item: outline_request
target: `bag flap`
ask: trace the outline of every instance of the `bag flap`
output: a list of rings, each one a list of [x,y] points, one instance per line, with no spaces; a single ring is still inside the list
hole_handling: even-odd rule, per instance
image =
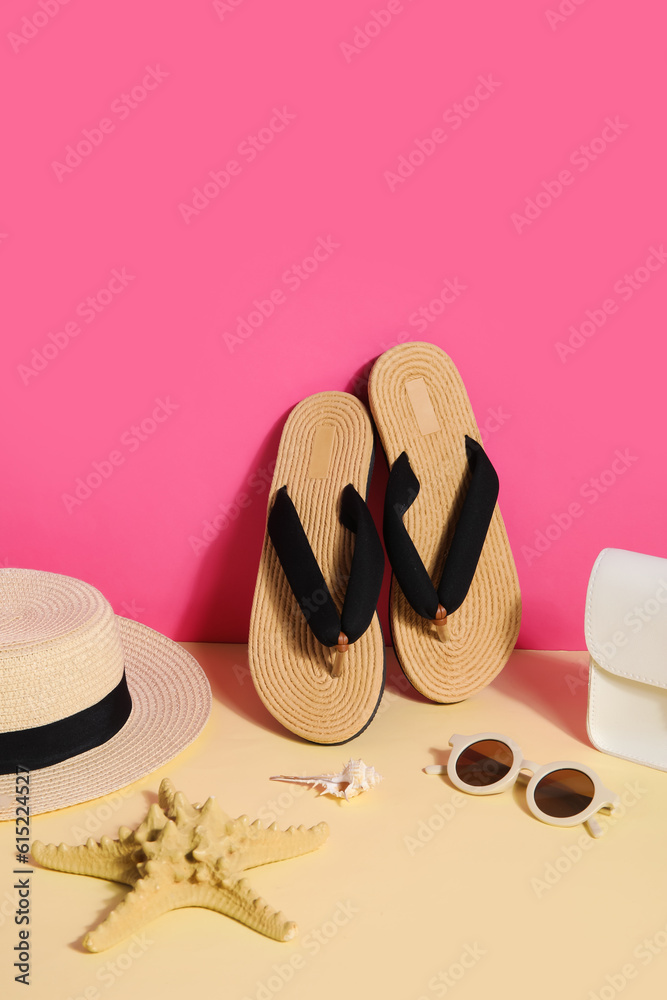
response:
[[[667,689],[667,559],[610,548],[601,552],[592,570],[586,600],[585,625],[586,642],[590,654],[599,665],[613,674]]]

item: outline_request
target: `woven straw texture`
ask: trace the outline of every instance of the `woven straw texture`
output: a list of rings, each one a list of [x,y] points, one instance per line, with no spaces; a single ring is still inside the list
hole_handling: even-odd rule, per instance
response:
[[[54,574],[12,569],[0,570],[0,720],[7,721],[7,705],[15,703],[15,693],[8,685],[17,681],[16,661],[28,666],[21,684],[25,705],[26,726],[5,725],[6,730],[42,725],[53,714],[50,703],[51,691],[39,678],[43,666],[49,675],[56,659],[40,655],[52,645],[58,651],[61,674],[53,694],[62,718],[79,711],[80,690],[94,691],[93,683],[86,684],[81,677],[81,666],[97,668],[100,698],[118,683],[113,660],[119,643],[127,681],[134,705],[126,724],[107,743],[55,765],[30,772],[30,813],[34,815],[101,797],[138,780],[172,759],[195,739],[208,719],[211,702],[210,686],[197,660],[173,641],[142,624],[109,614],[105,599],[87,584]],[[0,775],[0,820],[15,818],[14,774]],[[21,616],[17,599],[17,575],[35,574],[27,588],[27,611]],[[82,653],[81,637],[103,639],[96,652],[92,646]],[[67,688],[78,695],[63,706],[60,691]],[[14,594],[10,622],[4,597],[10,590]],[[65,651],[69,634],[74,657],[68,666]],[[75,595],[69,619],[66,602]],[[73,631],[66,633],[68,619]],[[116,642],[108,640],[109,634],[115,635]]]
[[[434,344],[413,342],[400,345],[381,356],[373,367],[369,381],[370,406],[390,467],[404,450],[420,483],[420,493],[404,516],[404,523],[432,580],[437,585],[469,481],[464,435],[482,441],[462,379],[449,356]],[[429,699],[446,704],[460,701],[484,688],[502,670],[517,640],[521,617],[521,602],[518,576],[500,511],[496,506],[473,581],[463,605],[448,618],[446,638],[441,641],[433,624],[413,611],[393,577],[391,590],[390,619],[395,651],[404,672],[414,687]],[[423,378],[439,429],[431,433],[422,434],[407,390],[408,382]]]
[[[0,733],[41,726],[63,718],[96,704],[118,684],[123,674],[123,652],[119,633],[112,608],[99,591],[84,582],[58,574],[13,568],[0,570]]]
[[[360,733],[372,719],[381,698],[384,681],[384,649],[380,624],[376,613],[367,631],[342,655],[342,671],[338,677],[331,676],[331,651],[319,643],[307,625],[306,619],[295,600],[267,533],[264,540],[253,603],[249,639],[249,662],[255,687],[267,710],[288,730],[314,743],[333,744],[343,742]],[[354,536],[338,522],[341,491],[349,482],[365,498],[373,451],[373,429],[367,410],[357,398],[342,392],[324,392],[304,399],[289,415],[282,434],[268,505],[270,511],[277,490],[286,485],[336,606],[341,612],[353,552]],[[328,470],[325,478],[309,478],[313,446],[319,427],[333,428],[333,439]],[[311,596],[315,603],[321,595],[315,594]]]

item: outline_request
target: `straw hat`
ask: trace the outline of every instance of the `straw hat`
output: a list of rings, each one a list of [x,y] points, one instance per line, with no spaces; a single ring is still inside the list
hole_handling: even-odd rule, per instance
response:
[[[208,719],[211,701],[210,685],[196,660],[173,641],[146,626],[115,615],[107,600],[91,585],[66,576],[36,570],[0,568],[0,821],[16,817],[16,765],[29,769],[29,804],[31,816],[79,803],[116,791],[164,765],[194,740]]]

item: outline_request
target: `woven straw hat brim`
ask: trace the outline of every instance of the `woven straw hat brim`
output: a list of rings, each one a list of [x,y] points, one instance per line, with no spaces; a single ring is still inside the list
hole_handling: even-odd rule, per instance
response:
[[[134,782],[167,763],[194,741],[203,728],[210,714],[211,692],[207,678],[194,657],[173,641],[143,624],[117,616],[123,649],[127,681],[133,704],[130,716],[121,730],[106,743],[55,765],[30,772],[29,808],[31,816],[85,802],[113,792]],[[16,815],[15,775],[0,775],[0,820],[14,819]]]
[[[409,342],[389,350],[376,361],[369,379],[369,403],[390,468],[404,450],[420,483],[419,494],[402,519],[433,582],[439,580],[469,480],[464,435],[482,441],[465,385],[451,358],[433,343]],[[440,641],[434,625],[412,610],[394,576],[391,585],[390,622],[395,651],[401,667],[413,686],[428,699],[442,703],[458,702],[482,690],[502,669],[515,645],[521,622],[521,599],[517,571],[500,510],[496,505],[471,587],[461,607],[448,618],[446,641]],[[421,426],[408,390],[411,383],[426,397],[432,409],[426,425]]]

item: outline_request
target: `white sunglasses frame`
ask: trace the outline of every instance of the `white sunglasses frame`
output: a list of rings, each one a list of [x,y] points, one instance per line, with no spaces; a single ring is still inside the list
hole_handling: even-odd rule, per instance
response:
[[[620,797],[604,786],[595,771],[581,763],[561,760],[542,765],[523,758],[523,754],[518,744],[503,734],[492,732],[483,732],[470,735],[453,734],[448,743],[453,748],[446,765],[430,765],[423,770],[429,774],[446,772],[451,783],[460,790],[473,795],[499,794],[520,779],[527,780],[526,797],[528,808],[536,818],[550,825],[561,827],[569,827],[585,823],[592,837],[600,837],[604,832],[595,818],[595,814],[602,811],[612,815],[620,804]],[[557,817],[549,815],[540,809],[535,800],[535,791],[540,781],[548,774],[563,768],[577,770],[589,777],[594,786],[594,797],[585,809],[571,817]],[[507,774],[499,780],[489,785],[475,786],[468,784],[459,777],[456,770],[456,764],[461,753],[473,744],[486,740],[494,740],[505,744],[513,755],[513,762]],[[530,771],[532,775],[529,780],[519,772]]]

